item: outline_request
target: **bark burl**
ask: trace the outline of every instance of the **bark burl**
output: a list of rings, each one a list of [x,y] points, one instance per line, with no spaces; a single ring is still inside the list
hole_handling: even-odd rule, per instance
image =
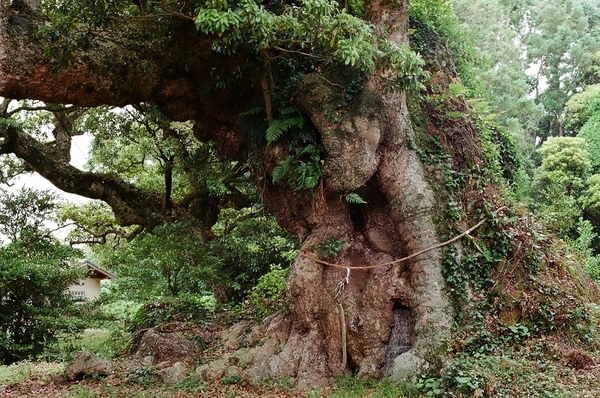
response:
[[[255,351],[242,377],[254,384],[268,378],[293,377],[298,388],[305,389],[328,384],[332,375],[355,371],[359,377],[381,377],[385,374],[395,381],[409,379],[421,368],[433,362],[450,336],[452,317],[441,271],[441,252],[437,248],[404,263],[350,271],[318,263],[305,256],[299,256],[288,278],[289,314],[264,327],[268,336],[263,349]],[[288,186],[268,184],[257,178],[264,200],[276,215],[279,223],[302,238],[301,251],[310,255],[312,246],[331,238],[349,243],[334,262],[346,266],[374,265],[390,262],[439,243],[433,220],[436,202],[418,158],[408,145],[411,129],[403,94],[385,94],[378,82],[376,71],[351,109],[341,120],[331,121],[326,112],[335,106],[336,86],[316,75],[307,75],[298,87],[298,104],[319,131],[326,149],[323,184],[319,194],[293,194]],[[239,130],[239,114],[250,101],[261,96],[260,85],[242,81],[226,89],[211,89],[211,69],[234,70],[245,61],[242,55],[225,59],[210,52],[210,38],[199,35],[189,21],[190,43],[186,44],[185,64],[171,51],[169,43],[147,43],[137,53],[116,38],[113,44],[81,55],[72,66],[56,74],[42,54],[43,42],[35,33],[43,21],[18,1],[2,1],[0,8],[0,96],[18,99],[25,98],[87,106],[106,104],[121,105],[143,101],[157,103],[172,119],[195,119],[198,139],[213,139],[223,152],[236,159],[245,159],[248,153]],[[408,0],[390,1],[366,1],[367,15],[371,22],[385,27],[392,41],[407,41]],[[351,204],[340,200],[340,195],[357,191],[368,205]],[[273,170],[268,156],[264,156],[264,170]],[[157,59],[161,59],[160,67],[149,68]],[[341,281],[343,286],[336,298],[336,288]]]

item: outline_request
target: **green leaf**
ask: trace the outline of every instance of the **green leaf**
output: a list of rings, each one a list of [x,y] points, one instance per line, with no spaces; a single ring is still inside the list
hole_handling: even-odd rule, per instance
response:
[[[342,196],[348,203],[355,204],[366,204],[368,203],[357,194],[355,193],[349,193],[344,196],[343,194]]]
[[[251,116],[256,115],[265,110],[264,109],[263,107],[254,107],[246,111],[240,113],[240,116],[244,117],[245,116]]]
[[[465,94],[469,91],[468,90],[463,84],[459,83],[450,83],[448,87],[451,94],[455,95],[456,96]]]
[[[460,384],[464,384],[468,383],[473,379],[470,377],[457,377],[456,376],[455,381]]]
[[[450,111],[444,115],[444,119],[457,119],[463,117],[467,115],[463,112],[457,111]]]
[[[266,132],[267,143],[270,144],[276,141],[288,130],[293,127],[302,128],[304,123],[304,119],[300,116],[284,119],[276,119],[272,120]]]
[[[284,178],[287,173],[288,173],[290,165],[289,162],[289,158],[288,158],[273,169],[273,173],[272,182],[275,183],[279,181]]]

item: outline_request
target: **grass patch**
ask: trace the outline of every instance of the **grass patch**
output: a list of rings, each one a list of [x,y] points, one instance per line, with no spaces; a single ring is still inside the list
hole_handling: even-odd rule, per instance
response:
[[[172,393],[163,391],[159,389],[142,389],[138,386],[116,386],[104,384],[100,386],[94,385],[87,386],[83,385],[73,385],[63,391],[58,396],[58,398],[97,398],[101,397],[112,398],[166,398],[175,396]],[[186,398],[191,397],[190,395],[180,395]]]
[[[173,391],[184,391],[192,393],[203,393],[207,390],[207,386],[205,382],[200,379],[195,372],[193,372],[187,376],[187,377],[176,384],[172,388]]]
[[[128,343],[128,338],[124,333],[116,331],[111,331],[104,329],[85,329],[81,335],[75,338],[59,338],[59,341],[48,348],[44,354],[44,359],[51,361],[67,361],[71,360],[76,352],[83,350],[89,351],[105,359],[110,359],[127,347]]]
[[[422,396],[421,394],[414,386],[402,384],[392,384],[386,381],[368,380],[359,380],[350,376],[337,377],[334,384],[327,392],[317,390],[307,394],[307,398],[327,397],[328,398],[362,398],[366,397],[373,398],[391,398],[414,397]]]
[[[98,396],[94,391],[90,390],[83,386],[77,385],[72,385],[60,395],[60,398],[95,398]]]
[[[107,330],[99,329],[86,329],[83,333],[81,337],[77,342],[79,346],[95,353],[102,356],[102,353],[110,355],[110,351],[107,347],[109,342],[111,338],[111,334]]]
[[[7,366],[0,366],[0,386],[5,385],[9,385],[36,378],[46,379],[48,380],[62,373],[65,365],[57,363],[35,362],[24,361]]]

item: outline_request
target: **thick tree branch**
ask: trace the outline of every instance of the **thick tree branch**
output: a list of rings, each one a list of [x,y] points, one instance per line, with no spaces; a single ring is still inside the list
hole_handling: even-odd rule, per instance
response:
[[[218,83],[229,78],[248,62],[247,55],[222,57],[212,51],[210,39],[198,34],[191,21],[170,21],[159,26],[151,20],[140,21],[135,19],[107,31],[98,32],[87,50],[79,52],[69,66],[57,72],[55,60],[47,60],[45,48],[50,44],[38,31],[47,22],[42,15],[11,7],[7,1],[1,1],[0,6],[0,96],[18,99],[30,99],[56,103],[67,103],[75,106],[122,105],[145,102],[154,103],[172,120],[196,120],[194,134],[202,141],[214,140],[222,152],[233,158],[246,159],[245,145],[239,134],[239,113],[261,90],[248,81],[233,82],[226,88],[216,89]],[[68,165],[68,155],[73,131],[57,117],[57,128],[53,132],[55,140],[48,144],[43,144],[15,129],[1,131],[0,148],[2,153],[13,153],[26,162],[30,168],[49,180],[61,190],[104,201],[110,205],[121,225],[137,224],[150,228],[178,215],[196,218],[205,224],[218,214],[219,198],[209,198],[205,192],[185,198],[181,204],[173,203],[174,214],[164,211],[169,207],[170,195],[166,196],[144,192],[115,177],[84,172]],[[165,184],[170,185],[167,174]]]
[[[117,26],[109,31],[102,31],[101,39],[95,38],[87,51],[81,51],[68,67],[56,73],[57,63],[44,57],[49,43],[39,32],[39,28],[48,22],[40,14],[17,11],[6,0],[0,3],[0,96],[18,99],[34,99],[56,103],[66,103],[84,106],[114,105],[121,106],[134,103],[149,102],[158,104],[163,111],[175,120],[197,119],[207,114],[221,121],[236,122],[240,111],[234,106],[244,96],[252,93],[254,89],[245,81],[246,89],[237,86],[215,92],[214,88],[219,79],[239,69],[247,60],[243,56],[231,57],[222,57],[212,51],[210,39],[199,35],[191,21],[171,21],[167,25],[144,21],[129,20],[126,25]],[[155,33],[164,31],[165,35]]]
[[[136,224],[151,230],[154,226],[177,219],[194,219],[200,222],[205,238],[213,235],[210,229],[217,219],[220,207],[224,205],[238,208],[248,206],[248,198],[234,187],[230,186],[231,193],[220,197],[212,195],[208,188],[199,189],[187,196],[179,203],[172,201],[174,155],[160,148],[161,140],[158,131],[146,123],[147,130],[156,142],[159,159],[164,168],[164,193],[151,193],[136,187],[114,175],[84,172],[69,165],[69,157],[74,120],[80,115],[80,111],[71,109],[65,111],[61,106],[48,105],[49,109],[55,109],[55,126],[52,132],[56,140],[49,142],[40,142],[15,126],[8,126],[0,130],[0,154],[13,154],[24,161],[29,169],[37,172],[63,191],[74,193],[89,198],[102,200],[111,206],[119,223],[123,226]],[[248,169],[245,164],[240,162],[222,182],[227,185],[236,184]],[[169,128],[168,122],[162,128]],[[166,133],[177,135],[176,132]]]
[[[11,110],[10,112],[6,112],[6,117],[9,117],[18,113],[22,111],[39,111],[44,110],[52,112],[62,111],[69,112],[78,112],[79,116],[87,110],[84,108],[72,106],[66,106],[54,104],[46,104],[48,105],[32,106],[21,106]],[[12,98],[7,100],[11,103]],[[74,118],[75,120],[78,116]]]
[[[148,193],[134,187],[115,176],[108,176],[82,171],[64,161],[56,160],[41,143],[21,132],[15,127],[9,126],[0,130],[0,135],[5,140],[2,153],[13,153],[28,164],[30,168],[48,180],[61,190],[89,198],[102,200],[111,206],[119,223],[124,226],[136,224],[144,226],[150,229],[167,221],[162,212],[162,201],[161,195]]]
[[[258,210],[239,217],[227,225],[223,232],[223,236],[225,236],[229,234],[242,222],[252,218],[260,214],[264,211],[264,209],[260,209]]]
[[[144,231],[144,227],[140,226],[130,233],[123,230],[111,228],[106,230],[101,233],[93,232],[79,224],[74,223],[78,228],[90,235],[90,239],[72,239],[69,243],[71,246],[83,244],[107,244],[107,238],[110,234],[117,238],[117,244],[120,239],[124,239],[128,242],[132,241],[133,239]]]
[[[85,54],[88,62],[84,62],[84,58],[78,59],[72,66],[58,73],[54,73],[55,64],[43,58],[43,46],[50,44],[37,37],[38,27],[45,22],[36,15],[17,12],[4,6],[0,15],[0,91],[3,96],[20,99],[37,99],[50,102],[73,103],[86,106],[94,106],[109,102],[115,105],[124,105],[136,100],[142,101],[149,100],[165,90],[173,89],[173,85],[177,85],[179,98],[195,97],[178,78],[170,80],[165,87],[159,88],[162,80],[158,69],[141,71],[141,65],[149,59],[137,51],[126,52],[121,46],[125,44],[124,40],[115,37],[113,50],[105,55],[99,52]],[[114,61],[119,59],[126,62],[127,67],[117,72],[125,74],[118,77],[114,67]],[[138,32],[134,28],[128,31],[122,31],[124,38],[133,40]],[[113,62],[107,63],[106,55],[113,58]],[[27,70],[28,78],[23,79],[23,70]],[[105,52],[111,48],[107,46],[101,50]]]
[[[203,189],[201,190],[197,190],[190,193],[185,196],[178,202],[180,206],[187,207],[188,207],[191,202],[195,200],[205,196],[209,194],[208,189]]]

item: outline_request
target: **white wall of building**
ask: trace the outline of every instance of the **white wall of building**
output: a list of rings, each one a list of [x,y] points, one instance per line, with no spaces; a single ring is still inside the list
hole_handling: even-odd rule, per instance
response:
[[[92,301],[96,299],[100,296],[101,286],[101,279],[97,278],[86,278],[81,280],[78,285],[74,285],[69,288],[69,291],[73,297],[78,299],[83,298],[88,301]]]

